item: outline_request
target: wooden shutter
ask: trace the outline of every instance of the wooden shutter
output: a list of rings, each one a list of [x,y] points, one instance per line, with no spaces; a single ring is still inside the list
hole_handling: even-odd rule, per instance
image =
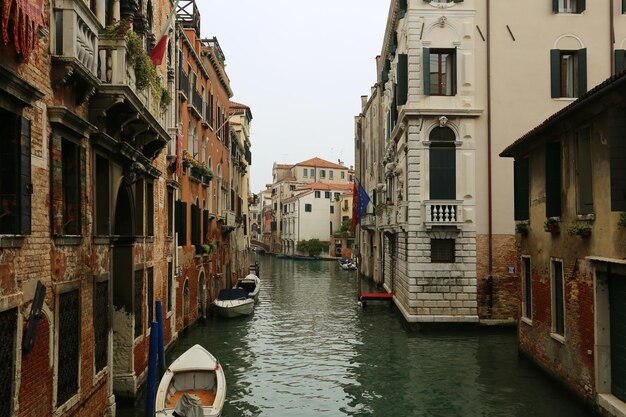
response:
[[[559,0],[552,0],[552,9],[554,13],[558,13],[559,11]]]
[[[457,49],[456,46],[453,52],[451,61],[452,69],[451,67],[452,73],[452,95],[456,95],[457,93],[457,77],[458,79],[457,70]]]
[[[383,92],[384,90],[384,85],[389,81],[390,61],[387,59],[385,62],[381,76],[381,80],[383,85]]]
[[[546,144],[545,151],[545,164],[546,198],[546,217],[557,217],[561,215],[561,146],[560,142],[551,142]]]
[[[563,281],[563,266],[561,261],[553,261],[553,269],[554,279],[553,284],[554,294],[553,298],[554,316],[554,322],[553,329],[556,334],[564,335],[564,304]]]
[[[430,160],[430,174],[429,178],[430,182],[430,200],[452,200],[456,199],[456,149],[453,147],[431,147],[429,152]]]
[[[78,216],[80,223],[78,226],[78,231],[80,235],[84,235],[83,227],[87,224],[87,198],[86,200],[87,192],[87,185],[86,180],[87,176],[86,167],[86,149],[80,145],[76,145],[78,146],[78,155],[79,161],[78,168],[78,172],[80,176],[80,183],[78,201],[78,209],[79,211]]]
[[[578,50],[577,56],[578,64],[578,85],[579,97],[587,92],[587,54],[586,47],[582,49]]]
[[[429,48],[423,48],[423,60],[422,64],[424,83],[423,82],[424,91],[424,95],[430,95],[430,52]]]
[[[402,105],[406,104],[408,97],[408,54],[399,54],[398,57],[397,75],[398,81],[396,95],[397,93],[397,97],[398,105]]]
[[[586,9],[586,0],[578,0],[578,8],[577,13],[581,13],[585,11]]]
[[[610,159],[611,204],[611,211],[626,211],[626,107],[610,107],[608,114],[608,124]]]
[[[20,220],[19,222],[20,226],[19,233],[23,235],[27,235],[31,234],[31,197],[33,190],[31,174],[31,121],[22,117],[21,122],[21,135],[20,176],[19,180],[20,188]]]
[[[176,231],[178,234],[178,242],[177,242],[179,246],[186,246],[187,242],[187,233],[186,235],[187,227],[187,203],[179,200],[176,203]]]
[[[561,87],[560,64],[560,50],[556,49],[552,49],[550,52],[550,59],[551,81],[551,98],[557,98],[561,97]]]
[[[398,17],[399,19],[403,18],[406,14],[407,8],[407,0],[399,0]]]
[[[514,162],[514,220],[529,220],[529,161],[527,157],[522,159],[516,159]]]
[[[619,50],[615,50],[615,60],[614,58],[615,66],[615,74],[619,74],[624,71],[625,67],[625,50],[621,49],[617,49]]]
[[[203,242],[208,243],[209,241],[209,221],[210,223],[209,216],[209,211],[207,210],[203,210],[203,228],[202,226],[203,234]]]
[[[463,0],[454,0],[454,3],[459,3],[463,2]]]
[[[590,214],[594,212],[593,198],[592,175],[591,144],[590,131],[589,127],[577,132],[576,163],[577,193],[578,206],[577,211],[578,214]]]

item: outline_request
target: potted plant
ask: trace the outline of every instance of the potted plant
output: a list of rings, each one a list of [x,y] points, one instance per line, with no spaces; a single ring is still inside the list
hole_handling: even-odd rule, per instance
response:
[[[515,229],[516,233],[517,233],[524,236],[528,234],[529,227],[528,229],[528,224],[522,222],[516,224]]]
[[[620,215],[620,218],[618,222],[618,226],[624,228],[626,228],[626,212],[622,212]]]
[[[589,237],[591,233],[591,226],[587,224],[582,224],[578,223],[572,225],[567,229],[569,234],[573,236]]]
[[[559,221],[555,218],[548,218],[544,224],[544,227],[545,231],[552,233],[559,233],[560,231]]]

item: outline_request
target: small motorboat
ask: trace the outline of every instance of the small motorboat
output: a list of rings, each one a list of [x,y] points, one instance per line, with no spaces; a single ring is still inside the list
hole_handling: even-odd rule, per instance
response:
[[[258,301],[259,294],[261,285],[261,281],[256,275],[251,273],[244,278],[238,280],[237,284],[235,288],[239,287],[245,289],[248,293],[247,297]]]
[[[186,417],[198,416],[207,417],[221,416],[226,394],[226,383],[223,370],[214,356],[197,343],[185,352],[169,366],[158,386],[155,405],[155,417],[168,417],[178,415]]]
[[[320,259],[318,258],[313,256],[297,255],[293,255],[292,258],[293,260],[312,261],[316,261]]]
[[[350,262],[346,262],[348,263],[341,263],[340,266],[342,269],[343,270],[356,270],[357,268],[357,267],[354,263]]]
[[[224,289],[220,291],[217,298],[213,303],[214,309],[220,316],[228,318],[244,316],[251,314],[255,304],[254,298],[248,298],[248,292],[243,288],[236,287],[231,289]]]

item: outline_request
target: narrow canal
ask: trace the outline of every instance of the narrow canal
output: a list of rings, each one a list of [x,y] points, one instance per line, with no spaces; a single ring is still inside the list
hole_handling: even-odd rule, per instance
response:
[[[365,416],[386,417],[513,417],[552,416],[588,417],[591,413],[528,362],[518,357],[515,331],[426,332],[416,333],[406,330],[394,308],[384,304],[371,304],[363,310],[354,302],[357,289],[356,273],[340,270],[336,263],[283,260],[263,255],[259,260],[263,285],[259,302],[252,316],[239,319],[223,319],[211,316],[206,322],[191,329],[168,354],[168,363],[197,342],[218,357],[227,375],[227,401],[222,416],[314,417]],[[134,408],[118,409],[118,417],[144,416],[141,403]]]

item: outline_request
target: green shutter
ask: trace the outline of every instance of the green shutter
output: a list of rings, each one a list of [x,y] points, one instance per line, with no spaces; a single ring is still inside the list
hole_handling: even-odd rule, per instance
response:
[[[19,180],[20,190],[20,226],[19,233],[23,235],[27,235],[31,234],[31,197],[33,190],[31,175],[31,121],[22,117],[21,122],[21,135],[20,176]]]
[[[457,48],[455,47],[454,53],[452,57],[452,95],[456,95],[457,93],[457,80],[458,76],[457,69]]]
[[[560,142],[551,142],[546,144],[545,151],[545,176],[546,198],[546,217],[557,217],[561,215],[561,158],[561,146]]]
[[[454,0],[454,3],[459,3],[463,2],[463,0]]]
[[[593,198],[592,170],[591,149],[591,139],[590,128],[588,127],[577,132],[576,137],[577,144],[576,151],[576,167],[577,189],[577,214],[590,214],[594,213]]]
[[[407,8],[407,0],[399,0],[398,16],[398,20],[399,19],[403,18],[406,14]]]
[[[422,65],[423,71],[424,85],[424,95],[430,95],[430,53],[429,48],[423,48],[423,60]]]
[[[621,49],[617,49],[619,50],[615,50],[615,74],[619,74],[624,71],[625,67],[625,50]]]
[[[626,107],[617,107],[613,106],[608,109],[608,138],[610,158],[610,174],[611,196],[611,211],[626,211]]]
[[[554,13],[558,13],[559,9],[559,0],[553,0],[552,3],[552,9]]]
[[[586,9],[586,0],[578,0],[578,11],[576,12],[580,13],[584,12]]]
[[[403,105],[407,103],[408,97],[408,54],[399,54],[398,57],[397,76],[398,80],[397,89],[397,95],[398,105]]]
[[[527,157],[522,159],[516,159],[514,162],[514,220],[529,220],[529,161]]]
[[[587,57],[586,48],[584,48],[579,50],[577,54],[578,64],[578,81],[579,97],[587,92]]]
[[[551,80],[551,98],[557,98],[561,97],[560,57],[560,50],[556,49],[552,49],[550,52],[550,58]]]

